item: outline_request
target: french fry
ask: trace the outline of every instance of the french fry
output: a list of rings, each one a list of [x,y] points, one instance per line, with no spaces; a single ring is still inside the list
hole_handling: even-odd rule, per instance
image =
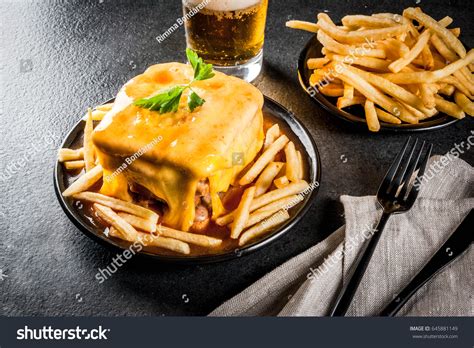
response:
[[[283,162],[270,162],[267,166],[262,172],[258,178],[255,184],[256,189],[255,193],[255,197],[259,196],[265,193],[271,185],[275,177],[277,176],[284,164]]]
[[[369,38],[375,41],[397,36],[408,31],[408,26],[404,25],[399,25],[385,28],[381,28],[347,32],[337,27],[332,21],[326,13],[319,13],[317,17],[318,19],[317,25],[334,39],[342,43],[364,43]]]
[[[390,63],[388,60],[370,57],[360,57],[344,56],[331,53],[326,56],[335,61],[344,63],[348,64],[352,62],[352,65],[355,65],[369,68],[374,70],[381,71],[387,71]]]
[[[274,214],[275,212],[280,210],[281,209],[277,209],[275,210],[267,210],[259,212],[255,212],[251,214],[250,215],[245,227],[246,229],[258,223]],[[231,223],[230,226],[232,225]]]
[[[117,214],[109,207],[96,203],[94,203],[93,206],[94,210],[97,212],[98,216],[104,220],[108,224],[114,227],[120,234],[124,239],[131,242],[136,241],[138,237],[138,233],[133,226],[132,226],[126,221]]]
[[[460,41],[447,29],[441,25],[435,20],[429,16],[425,14],[418,8],[408,8],[403,11],[403,16],[415,20],[424,26],[425,28],[430,29],[438,35],[449,46],[463,59],[466,55],[466,51],[464,47]]]
[[[302,180],[304,177],[304,164],[303,157],[301,151],[298,150],[297,152],[298,164],[298,180]]]
[[[76,149],[62,148],[58,150],[58,161],[61,162],[83,160],[84,156],[83,148]]]
[[[246,189],[243,194],[240,202],[234,214],[234,222],[232,225],[230,237],[233,239],[237,239],[240,235],[244,228],[249,216],[250,208],[253,199],[255,194],[255,187],[253,186]]]
[[[330,69],[329,70],[327,65],[323,68],[314,70],[313,73],[310,78],[310,82],[312,86],[319,85],[318,87],[328,85],[330,84],[339,85],[342,87],[342,82],[334,76],[333,75]]]
[[[81,176],[65,190],[62,194],[65,197],[69,197],[84,191],[88,189],[101,179],[103,175],[103,170],[102,166],[98,165],[92,169]]]
[[[376,28],[380,28],[396,26],[400,24],[389,18],[380,18],[371,16],[359,15],[347,15],[341,19],[342,25],[349,27],[355,27]]]
[[[101,204],[102,205],[107,206],[117,211],[120,211],[135,215],[148,220],[155,224],[157,223],[158,219],[158,214],[148,209],[138,205],[111,197],[99,193],[91,192],[81,192],[73,195],[73,199],[88,201]]]
[[[290,141],[285,147],[284,152],[285,152],[286,162],[286,176],[291,182],[295,182],[298,181],[298,172],[299,168],[298,159],[295,147],[293,142]]]
[[[121,212],[117,214],[124,220],[137,229],[143,231],[150,233],[152,233],[156,232],[156,224],[153,224],[149,219],[145,219],[132,214]]]
[[[456,104],[445,100],[437,95],[435,96],[436,106],[439,111],[456,118],[461,119],[465,117],[465,113],[464,113],[463,109]]]
[[[318,86],[318,90],[324,95],[332,97],[338,97],[343,96],[344,92],[344,88],[341,85],[329,84],[330,85],[319,87]]]
[[[173,229],[159,224],[157,230],[160,236],[168,237],[195,245],[204,247],[213,248],[220,246],[222,243],[221,239],[211,237],[204,235],[186,232]]]
[[[114,103],[112,102],[113,103],[109,103],[96,106],[95,109],[99,111],[103,111],[107,112],[111,110],[113,106]]]
[[[256,238],[260,236],[269,230],[279,225],[290,218],[289,213],[285,210],[281,210],[273,215],[257,224],[245,231],[239,239],[239,246],[242,246],[246,244],[251,240]]]
[[[64,165],[67,170],[75,170],[84,168],[85,164],[83,160],[76,160],[74,161],[70,161],[64,162]]]
[[[435,66],[435,61],[430,49],[430,47],[428,44],[423,47],[421,55],[422,57],[423,63],[423,67],[428,70],[430,70],[434,68]]]
[[[382,44],[386,47],[385,48],[386,53],[390,53],[390,55],[388,54],[386,55],[390,58],[395,58],[394,60],[399,58],[400,57],[405,57],[410,52],[410,48],[403,42],[397,39],[393,38],[390,38],[383,41],[382,40]]]
[[[302,194],[298,193],[298,194],[291,195],[274,201],[259,208],[253,211],[252,213],[258,214],[269,211],[275,212],[281,209],[289,210],[290,209],[295,206],[305,198]]]
[[[466,78],[464,74],[463,74],[460,69],[459,71],[454,72],[453,75],[466,90],[468,90],[470,95],[473,95],[474,93],[474,83],[471,82],[470,79]]]
[[[288,176],[282,176],[274,180],[274,185],[279,189],[280,189],[288,185],[290,182],[287,177]]]
[[[386,58],[385,51],[381,49],[371,48],[359,49],[361,50],[357,51],[357,48],[353,46],[348,46],[340,43],[335,40],[323,30],[318,30],[317,37],[321,44],[328,49],[333,52],[344,55],[352,55],[368,57]],[[357,52],[361,52],[358,55]]]
[[[278,152],[282,150],[289,140],[285,135],[282,135],[272,143],[261,155],[255,162],[242,178],[239,181],[239,185],[244,186],[250,184],[262,171],[273,159]]]
[[[93,110],[95,111],[92,111],[92,120],[95,121],[102,121],[102,120],[107,113],[106,111],[97,110]],[[86,114],[86,119],[87,121],[88,114]]]
[[[136,242],[145,246],[159,247],[165,249],[177,252],[186,255],[190,254],[190,248],[188,244],[184,242],[175,239],[158,236],[153,235],[147,233],[137,232],[137,238],[133,240],[127,239],[119,233],[118,233],[116,228],[112,226],[109,230],[109,236],[110,236],[126,240],[130,242]]]
[[[410,117],[414,118],[418,120],[422,120],[430,116],[432,115],[430,115],[428,116],[419,110],[406,103],[402,102],[400,102],[404,108],[405,109],[407,110],[407,114],[411,116]],[[402,117],[401,120],[404,120]],[[409,121],[404,121],[407,122]]]
[[[392,72],[396,73],[403,69],[403,68],[409,64],[421,53],[423,49],[427,44],[430,38],[430,30],[425,30],[419,37],[416,43],[405,56],[391,63],[388,67]]]
[[[434,92],[430,84],[421,84],[420,86],[421,96],[424,106],[428,108],[434,108],[436,105],[434,96]]]
[[[281,189],[277,189],[272,191],[270,191],[261,196],[255,198],[252,203],[250,207],[250,211],[253,211],[262,207],[272,202],[285,197],[303,192],[309,188],[309,184],[306,181],[302,180],[297,182],[291,183],[287,186]]]
[[[472,99],[472,96],[467,88],[462,84],[459,81],[456,77],[452,76],[448,76],[440,80],[442,82],[453,85],[454,87],[462,93],[466,95],[471,99]]]
[[[455,86],[450,84],[446,84],[445,86],[440,88],[438,91],[439,94],[442,94],[447,96],[451,96],[455,91]]]
[[[297,29],[315,33],[317,32],[319,28],[318,28],[317,24],[305,21],[295,20],[291,20],[286,22],[286,26],[293,29]]]
[[[446,28],[448,26],[451,24],[452,24],[453,20],[451,17],[447,16],[446,16],[439,21],[438,22],[439,25]]]
[[[313,70],[315,71],[311,74],[309,82],[311,86],[315,87],[316,85],[319,88],[321,81],[325,81],[325,76],[322,76],[322,74],[320,74],[320,70]]]
[[[458,59],[455,53],[449,49],[441,39],[437,35],[432,35],[431,42],[436,49],[441,55],[445,59],[448,61],[455,61]],[[474,85],[471,80],[472,80],[469,72],[467,67],[464,67],[452,73],[469,93],[474,94]]]
[[[291,183],[287,186],[281,189],[277,189],[266,193],[258,197],[254,198],[250,206],[250,212],[254,211],[273,202],[277,201],[283,198],[301,193],[310,188],[309,184],[306,181],[302,180],[298,182]],[[216,219],[216,223],[221,226],[225,226],[234,221],[234,212],[231,212]]]
[[[381,109],[377,108],[375,108],[377,115],[377,116],[379,119],[380,120],[387,123],[396,124],[401,124],[401,120],[394,116]]]
[[[471,116],[474,116],[474,103],[468,99],[465,95],[460,92],[456,91],[454,94],[454,99],[457,105],[467,114]]]
[[[342,97],[338,98],[337,103],[337,108],[341,109],[347,107],[354,105],[360,104],[364,104],[366,99],[365,97],[360,97],[358,96],[351,99],[346,98]]]
[[[368,129],[371,131],[376,132],[380,130],[380,126],[374,104],[373,102],[367,99],[364,106],[365,113],[366,117],[366,121],[368,126]]]
[[[407,25],[408,27],[408,31],[407,35],[409,33],[414,37],[418,37],[419,34],[418,31],[413,24],[411,20],[398,14],[390,13],[377,13],[372,15],[373,17],[382,18],[388,18],[394,21],[399,24]],[[404,38],[406,39],[406,34]],[[400,41],[404,41],[406,40],[402,40]]]
[[[449,29],[454,36],[458,38],[459,37],[461,33],[461,29],[458,27],[454,28]]]
[[[349,84],[345,83],[344,82],[344,86],[343,97],[346,98],[350,99],[354,98],[354,87]]]
[[[95,162],[94,147],[92,140],[93,125],[92,112],[90,107],[88,111],[88,116],[85,124],[84,133],[84,155],[85,169],[87,173],[90,170],[95,166]]]
[[[331,60],[327,58],[311,58],[307,60],[307,65],[309,69],[317,69],[321,68]]]
[[[101,121],[103,118],[107,113],[107,111],[103,110],[99,110],[96,106],[96,110],[93,110],[91,111],[92,115],[92,120],[95,121]],[[87,120],[89,116],[89,112],[87,112],[83,117],[83,119],[87,121]]]
[[[277,124],[275,124],[269,128],[266,133],[264,144],[264,150],[265,150],[280,136],[280,132],[279,125]]]
[[[139,231],[139,242],[145,246],[159,247],[165,249],[177,252],[182,254],[189,255],[190,253],[190,249],[189,244],[182,241],[171,238],[163,237],[159,236],[155,236],[151,234],[141,233]]]
[[[465,57],[454,62],[441,69],[433,71],[402,72],[400,73],[384,74],[380,75],[394,83],[400,84],[427,83],[431,83],[436,82],[442,79],[447,77],[455,72],[460,69],[470,64],[474,61],[474,49],[471,49],[465,56]]]

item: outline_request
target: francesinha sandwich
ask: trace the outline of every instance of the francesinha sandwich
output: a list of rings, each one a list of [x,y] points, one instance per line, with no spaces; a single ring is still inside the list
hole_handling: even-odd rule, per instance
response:
[[[67,171],[79,171],[80,176],[62,192],[62,196],[86,203],[85,208],[81,208],[81,215],[105,228],[99,235],[143,245],[149,252],[161,254],[170,252],[189,255],[203,255],[230,252],[264,237],[290,219],[290,209],[301,203],[312,188],[305,180],[304,150],[283,133],[275,119],[262,114],[264,98],[257,88],[240,79],[216,72],[192,51],[187,49],[189,65],[177,63],[158,64],[150,67],[142,74],[127,82],[120,90],[113,103],[101,105],[89,110],[86,117],[82,147],[74,149],[60,149],[58,159]]]
[[[126,83],[119,92],[112,108],[94,130],[93,141],[99,162],[103,168],[103,182],[100,193],[131,202],[134,191],[164,203],[162,222],[167,226],[185,231],[200,230],[208,224],[211,218],[215,218],[225,213],[220,194],[227,191],[244,167],[253,161],[262,146],[264,137],[262,112],[263,96],[257,88],[240,79],[216,72],[212,78],[193,82],[192,89],[184,91],[176,110],[164,113],[135,105],[135,101],[150,97],[174,87],[188,84],[193,79],[194,71],[191,65],[176,63],[167,63],[150,66],[145,72]],[[194,92],[205,102],[192,111],[187,104],[188,97]]]

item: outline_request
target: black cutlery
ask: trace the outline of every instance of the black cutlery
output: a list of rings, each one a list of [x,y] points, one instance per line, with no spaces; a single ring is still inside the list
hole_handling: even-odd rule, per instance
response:
[[[335,302],[332,310],[329,316],[344,316],[349,307],[355,293],[365,272],[385,226],[389,218],[392,214],[397,214],[406,212],[412,207],[418,195],[421,184],[424,171],[432,150],[432,145],[430,144],[426,153],[421,161],[420,160],[425,149],[425,142],[423,142],[420,148],[416,151],[418,141],[417,138],[411,146],[411,136],[406,142],[403,148],[398,154],[384,178],[377,192],[377,199],[379,203],[383,208],[383,213],[372,237],[365,247],[358,255],[354,263],[349,271],[348,281],[343,286]],[[416,177],[412,180],[413,174],[417,171]],[[407,152],[408,156],[404,156]]]
[[[403,306],[415,293],[421,287],[467,250],[473,241],[474,234],[472,232],[472,227],[474,224],[474,210],[471,211],[450,237],[440,248],[426,264],[421,270],[399,294],[381,311],[380,316],[395,316]]]

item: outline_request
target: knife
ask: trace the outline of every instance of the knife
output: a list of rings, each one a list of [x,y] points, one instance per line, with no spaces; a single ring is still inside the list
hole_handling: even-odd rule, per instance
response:
[[[474,226],[474,211],[473,208],[456,230],[420,271],[400,293],[380,312],[379,316],[395,316],[403,306],[416,292],[416,291],[432,278],[443,270],[448,265],[465,252],[469,247],[473,241],[474,234],[471,227]]]

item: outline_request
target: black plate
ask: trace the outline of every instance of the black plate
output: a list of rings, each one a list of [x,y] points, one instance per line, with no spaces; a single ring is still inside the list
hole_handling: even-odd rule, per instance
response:
[[[303,201],[289,210],[290,219],[275,230],[262,238],[242,248],[211,255],[195,256],[175,256],[163,255],[143,248],[138,254],[166,262],[195,263],[200,263],[222,261],[242,256],[261,248],[280,237],[291,229],[305,214],[316,196],[319,186],[316,186],[309,194],[305,196]],[[320,157],[314,141],[306,128],[285,108],[266,96],[263,110],[265,115],[278,121],[285,131],[294,133],[293,137],[288,133],[290,138],[295,142],[296,147],[305,152],[307,161],[305,165],[308,179],[310,183],[320,183],[321,169]],[[104,227],[95,223],[93,219],[87,218],[81,210],[81,204],[75,203],[69,198],[64,198],[61,194],[74,178],[63,169],[63,165],[58,162],[55,166],[54,173],[54,185],[56,194],[61,206],[68,217],[75,225],[79,229],[89,237],[103,244],[124,250],[130,247],[130,243],[119,239],[106,237],[103,232]],[[70,148],[80,147],[85,120],[80,120],[69,133],[62,144],[62,148]]]
[[[363,108],[360,106],[352,106],[341,110],[336,107],[337,98],[327,97],[320,93],[315,93],[312,97],[308,91],[310,86],[309,79],[311,75],[311,71],[307,66],[306,61],[311,58],[318,58],[323,57],[321,51],[322,47],[315,34],[308,42],[300,54],[298,62],[298,76],[301,86],[309,96],[326,110],[343,121],[347,122],[354,127],[368,131]],[[380,131],[387,132],[411,132],[433,130],[442,128],[451,125],[460,120],[444,114],[441,113],[417,124],[404,124],[396,125],[383,122],[380,122]]]

